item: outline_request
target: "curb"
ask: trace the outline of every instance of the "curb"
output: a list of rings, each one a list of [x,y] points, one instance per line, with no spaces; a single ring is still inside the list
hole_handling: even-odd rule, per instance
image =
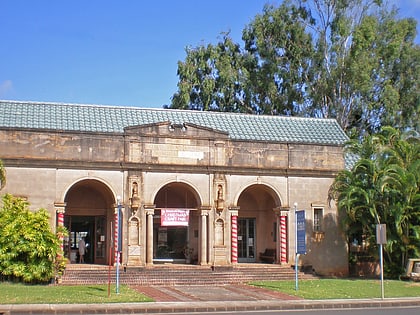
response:
[[[420,306],[420,298],[403,298],[393,299],[370,299],[348,300],[305,300],[283,301],[249,301],[219,302],[215,301],[211,302],[155,302],[133,303],[80,304],[34,304],[20,305],[16,304],[0,305],[0,314],[7,315],[18,314],[108,314],[116,313],[121,314],[144,313],[173,313],[216,312],[250,311],[273,310],[298,310],[321,309],[349,309],[395,307]]]

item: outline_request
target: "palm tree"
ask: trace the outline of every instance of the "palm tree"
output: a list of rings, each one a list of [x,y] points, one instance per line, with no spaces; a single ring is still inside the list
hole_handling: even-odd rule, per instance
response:
[[[383,169],[381,191],[386,197],[393,224],[390,226],[395,234],[395,239],[390,239],[387,245],[389,252],[400,252],[401,264],[401,268],[404,268],[410,255],[417,257],[420,253],[420,219],[420,195],[419,191],[420,175],[420,139],[411,135],[402,135],[398,130],[388,127],[383,130],[384,141],[386,145],[382,151]]]
[[[330,189],[330,200],[335,199],[344,224],[344,228],[349,238],[355,235],[366,235],[373,254],[376,252],[375,226],[380,223],[387,225],[387,235],[388,241],[385,247],[386,259],[396,272],[401,272],[405,266],[409,256],[418,256],[420,252],[420,197],[419,193],[420,171],[420,141],[418,136],[408,136],[391,127],[384,127],[379,134],[366,136],[361,143],[353,139],[346,146],[346,151],[357,155],[359,159],[351,170],[344,170],[338,175]]]

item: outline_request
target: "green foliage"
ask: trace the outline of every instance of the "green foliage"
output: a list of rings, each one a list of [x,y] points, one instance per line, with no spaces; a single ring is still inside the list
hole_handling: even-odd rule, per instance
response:
[[[115,283],[109,288],[112,294],[108,296],[108,285],[87,285],[73,286],[29,285],[18,283],[0,283],[0,287],[1,297],[0,304],[79,304],[83,303],[88,304],[95,303],[99,304],[104,303],[129,303],[150,302],[154,300],[142,294],[126,285],[119,286],[119,294],[116,294]]]
[[[282,1],[279,6],[267,5],[243,30],[243,45],[235,43],[226,35],[215,45],[210,44],[186,49],[187,58],[178,64],[178,90],[173,96],[171,108],[228,111],[259,114],[305,116],[329,118],[335,118],[344,130],[359,135],[376,132],[384,125],[392,125],[402,130],[409,128],[419,130],[420,112],[420,47],[414,44],[417,22],[413,19],[397,19],[395,10],[391,10],[381,1],[362,0],[346,1],[309,0],[303,1]]]
[[[349,239],[354,235],[365,235],[372,254],[377,251],[376,246],[376,224],[387,224],[387,243],[385,247],[387,267],[390,274],[400,273],[406,265],[408,258],[413,257],[420,257],[420,194],[419,190],[420,180],[420,140],[418,135],[404,134],[391,127],[384,127],[379,134],[364,136],[362,143],[354,139],[347,144],[347,150],[360,158],[351,171],[345,169],[339,173],[330,189],[330,198],[336,200],[338,209],[344,219],[341,221]]]
[[[209,45],[196,48],[187,48],[187,57],[185,61],[178,63],[178,75],[180,79],[178,86],[178,91],[173,97],[171,106],[175,108],[186,109],[227,111],[232,112],[241,111],[245,102],[246,93],[244,91],[245,87],[241,84],[245,81],[246,72],[243,67],[246,60],[242,55],[239,46],[232,41],[226,33],[221,42],[216,45]]]
[[[376,280],[361,280],[353,279],[349,280],[337,279],[318,279],[314,280],[303,280],[299,281],[299,290],[295,291],[295,283],[292,281],[261,281],[251,283],[256,286],[278,291],[310,300],[341,299],[358,299],[379,298],[381,295],[380,283]],[[420,283],[407,282],[392,280],[385,280],[384,285],[385,298],[417,297],[420,295]]]
[[[48,212],[44,209],[33,212],[29,210],[27,202],[22,199],[7,194],[2,197],[3,206],[0,210],[0,273],[4,279],[14,279],[29,283],[46,282],[53,278],[55,274],[57,265],[56,257],[60,254],[60,238],[51,231]]]

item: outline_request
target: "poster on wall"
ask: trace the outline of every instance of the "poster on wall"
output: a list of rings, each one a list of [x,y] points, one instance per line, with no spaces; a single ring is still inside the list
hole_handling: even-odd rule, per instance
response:
[[[189,210],[175,209],[161,209],[161,226],[188,226],[189,220]]]

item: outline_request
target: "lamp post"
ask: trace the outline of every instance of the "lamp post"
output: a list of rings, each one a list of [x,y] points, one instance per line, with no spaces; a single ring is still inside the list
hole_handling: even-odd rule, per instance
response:
[[[116,249],[117,253],[116,258],[117,256],[116,263],[116,293],[119,294],[119,272],[120,252],[120,237],[121,239],[120,230],[120,222],[121,202],[121,197],[117,195],[117,221],[115,225],[117,230],[116,237]]]

